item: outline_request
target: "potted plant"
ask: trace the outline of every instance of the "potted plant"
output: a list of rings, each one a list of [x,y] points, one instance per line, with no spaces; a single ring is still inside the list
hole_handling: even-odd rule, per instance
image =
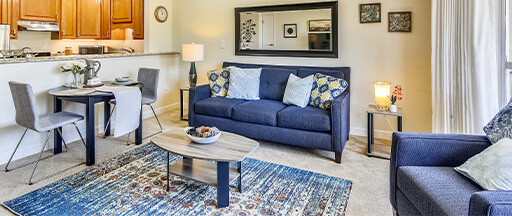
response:
[[[397,112],[397,108],[396,103],[397,101],[401,101],[402,99],[402,89],[401,85],[396,85],[394,88],[391,96],[389,96],[389,98],[391,102],[390,109],[389,107],[390,112],[395,113]]]
[[[71,83],[71,87],[74,88],[78,88],[80,84],[80,75],[83,74],[88,70],[87,65],[85,62],[70,62],[72,63],[68,63],[61,67],[62,68],[62,72],[71,72],[73,75],[73,82]]]

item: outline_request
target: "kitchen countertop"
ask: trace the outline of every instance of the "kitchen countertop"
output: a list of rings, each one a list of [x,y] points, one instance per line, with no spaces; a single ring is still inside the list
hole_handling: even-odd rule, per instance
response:
[[[13,59],[15,58],[8,59],[4,59],[0,57],[0,64],[9,64],[26,63],[43,62],[66,61],[74,60],[89,59],[115,58],[133,57],[146,56],[164,55],[168,55],[181,54],[177,51],[169,51],[167,52],[154,52],[138,53],[128,54],[128,53],[110,54],[85,55],[52,56],[44,57],[21,58]]]

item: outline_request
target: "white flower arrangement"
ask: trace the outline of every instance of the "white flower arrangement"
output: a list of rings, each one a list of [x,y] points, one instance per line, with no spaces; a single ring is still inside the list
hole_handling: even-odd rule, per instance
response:
[[[66,64],[61,67],[62,68],[62,72],[70,72],[74,74],[84,74],[88,69],[87,64],[83,62],[71,62]]]

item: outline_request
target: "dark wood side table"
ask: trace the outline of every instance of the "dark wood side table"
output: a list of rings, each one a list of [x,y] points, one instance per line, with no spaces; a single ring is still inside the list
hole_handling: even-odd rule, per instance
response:
[[[386,159],[391,159],[389,158],[383,157],[372,153],[372,144],[374,144],[374,118],[373,120],[374,115],[394,116],[397,117],[397,123],[398,127],[397,129],[400,133],[402,130],[403,116],[402,109],[398,107],[398,111],[395,113],[391,113],[390,111],[386,110],[382,110],[378,109],[376,105],[369,105],[367,112],[368,116],[368,126],[367,130],[368,146],[367,155],[370,157],[376,157]]]
[[[184,121],[188,121],[188,119],[186,118],[184,118],[184,99],[183,95],[184,91],[185,91],[189,92],[189,88],[180,88],[180,120]]]

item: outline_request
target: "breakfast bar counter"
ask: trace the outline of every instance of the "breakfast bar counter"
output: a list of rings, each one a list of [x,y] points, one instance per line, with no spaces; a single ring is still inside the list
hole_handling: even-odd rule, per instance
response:
[[[91,59],[119,58],[132,57],[149,56],[166,55],[170,55],[181,54],[177,51],[167,51],[165,52],[153,52],[131,53],[133,54],[126,53],[104,54],[82,55],[69,55],[40,57],[24,58],[12,58],[4,59],[0,57],[0,64],[15,64],[24,63],[45,62],[68,61],[74,60]]]

